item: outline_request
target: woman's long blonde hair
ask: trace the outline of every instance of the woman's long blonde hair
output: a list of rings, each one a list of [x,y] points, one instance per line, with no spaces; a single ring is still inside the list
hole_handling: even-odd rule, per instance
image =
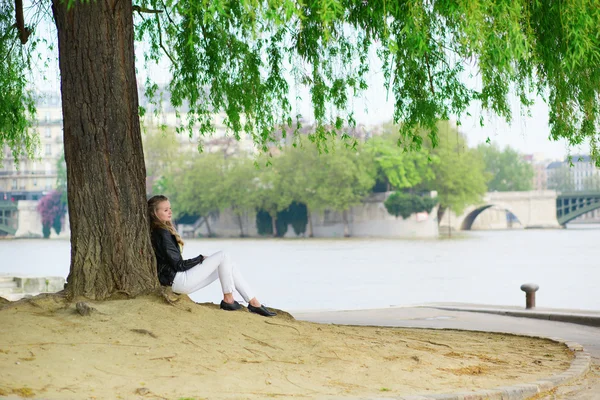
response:
[[[175,229],[171,221],[166,222],[159,220],[156,214],[159,204],[165,201],[169,201],[167,197],[163,195],[155,195],[148,200],[148,214],[150,225],[150,230],[159,229],[163,229],[167,230],[175,237],[178,244],[183,247],[184,243],[182,239]]]

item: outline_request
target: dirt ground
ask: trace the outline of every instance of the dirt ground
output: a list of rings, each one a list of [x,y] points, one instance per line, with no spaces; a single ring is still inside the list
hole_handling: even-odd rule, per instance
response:
[[[196,305],[186,296],[152,294],[136,298],[97,302],[82,300],[93,309],[86,317],[76,310],[77,300],[69,303],[59,296],[47,296],[4,305],[0,312],[0,397],[11,398],[27,397],[50,399],[203,399],[327,398],[345,396],[388,397],[421,393],[441,393],[489,388],[533,381],[567,370],[573,356],[565,346],[546,340],[499,334],[433,330],[325,325],[297,321],[284,311],[269,320],[246,311],[226,312],[211,304]]]

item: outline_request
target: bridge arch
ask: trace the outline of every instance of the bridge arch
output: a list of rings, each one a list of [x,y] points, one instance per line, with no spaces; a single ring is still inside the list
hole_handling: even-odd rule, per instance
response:
[[[460,230],[471,230],[472,226],[479,215],[486,210],[492,207],[496,207],[507,212],[514,216],[517,221],[522,224],[518,216],[508,207],[504,205],[495,203],[493,204],[487,204],[478,207],[473,210],[466,215],[461,223]]]
[[[559,225],[564,225],[575,219],[580,216],[600,208],[600,202],[591,202],[583,206],[576,208],[565,214],[559,216],[558,221]]]

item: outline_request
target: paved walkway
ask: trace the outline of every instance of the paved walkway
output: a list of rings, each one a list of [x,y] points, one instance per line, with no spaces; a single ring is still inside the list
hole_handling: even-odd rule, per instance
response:
[[[596,317],[600,323],[600,313],[577,310],[536,309],[535,313],[514,307],[481,306],[483,305],[438,303],[417,307],[398,307],[383,309],[343,311],[309,312],[305,311],[292,313],[296,319],[322,323],[400,327],[444,328],[455,329],[526,334],[559,338],[580,343],[591,354],[594,365],[591,371],[584,379],[559,389],[556,394],[550,395],[542,399],[600,400],[600,327],[549,320],[557,315],[570,316],[586,316],[585,321],[594,323]],[[503,314],[510,312],[525,312],[524,316],[533,316],[533,318],[514,317]]]

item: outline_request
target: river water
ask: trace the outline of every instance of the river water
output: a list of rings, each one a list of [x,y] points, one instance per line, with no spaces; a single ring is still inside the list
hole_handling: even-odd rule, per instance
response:
[[[600,229],[565,229],[550,230],[470,231],[458,238],[429,240],[353,239],[195,239],[186,241],[184,256],[188,258],[221,250],[228,251],[255,291],[259,300],[270,306],[291,310],[376,308],[434,302],[460,302],[501,305],[524,305],[524,294],[519,288],[522,283],[531,282],[541,285],[537,295],[537,306],[600,310]],[[0,241],[0,274],[67,276],[69,268],[70,242],[58,240],[24,239]],[[195,301],[220,301],[220,286],[215,283],[191,296]]]

